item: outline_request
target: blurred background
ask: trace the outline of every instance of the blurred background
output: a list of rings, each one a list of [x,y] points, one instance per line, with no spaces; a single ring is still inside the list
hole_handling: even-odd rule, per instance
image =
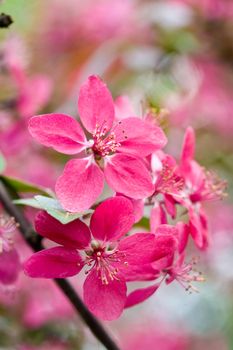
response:
[[[210,222],[212,241],[208,251],[200,254],[200,263],[198,267],[206,275],[206,281],[198,286],[199,292],[189,295],[179,284],[165,285],[151,298],[143,304],[125,311],[123,316],[117,321],[105,324],[109,331],[120,343],[123,350],[233,350],[233,216],[232,205],[233,185],[232,181],[233,165],[233,0],[71,0],[19,0],[5,0],[0,3],[0,11],[12,16],[13,24],[7,28],[0,28],[0,143],[1,161],[6,163],[5,174],[18,177],[44,186],[53,187],[56,178],[63,166],[65,159],[33,142],[27,131],[27,118],[34,114],[59,111],[77,116],[77,98],[80,85],[90,74],[99,74],[107,83],[116,98],[121,95],[126,103],[130,98],[129,110],[140,115],[149,107],[158,113],[169,140],[167,150],[178,159],[185,129],[189,124],[195,128],[197,136],[196,157],[201,164],[214,170],[228,182],[228,198],[220,203],[212,203],[206,207]],[[32,280],[21,274],[15,286],[0,285],[0,349],[32,350],[41,349],[66,350],[70,349],[101,350],[101,346],[85,327],[52,281]],[[17,242],[22,260],[31,253],[18,236]]]

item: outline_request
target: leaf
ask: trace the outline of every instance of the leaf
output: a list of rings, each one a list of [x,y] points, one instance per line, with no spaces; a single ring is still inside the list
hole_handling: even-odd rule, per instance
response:
[[[56,199],[44,196],[38,195],[37,195],[33,198],[22,199],[14,200],[15,205],[16,204],[23,205],[27,205],[35,208],[45,210],[48,214],[52,216],[63,224],[66,224],[85,215],[90,214],[94,211],[91,209],[85,211],[80,213],[71,213],[64,210]]]
[[[148,218],[144,216],[140,221],[135,224],[135,226],[143,227],[148,230],[150,229],[150,225],[149,220]]]
[[[6,165],[6,161],[2,153],[0,153],[0,173],[2,173],[5,169]]]
[[[44,188],[35,184],[33,184],[29,182],[22,181],[21,179],[1,175],[0,177],[6,185],[18,192],[25,193],[37,193],[42,194],[48,196],[52,196],[54,195],[52,191],[49,189]]]
[[[13,200],[13,203],[19,205],[23,205],[30,206],[34,208],[41,209],[41,207],[38,201],[34,198],[27,198],[23,199],[17,199]]]

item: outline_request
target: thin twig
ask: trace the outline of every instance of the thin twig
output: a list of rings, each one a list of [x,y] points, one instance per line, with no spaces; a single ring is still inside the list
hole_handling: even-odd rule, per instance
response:
[[[75,290],[69,282],[65,279],[54,279],[54,281],[63,292],[77,311],[83,320],[90,329],[97,339],[109,350],[120,350],[116,344],[106,331],[102,325],[87,308],[80,298]],[[13,204],[5,184],[0,179],[0,201],[6,211],[9,215],[14,217],[16,221],[19,225],[19,229],[21,233],[26,241],[34,251],[39,251],[44,248],[40,238],[37,234],[33,229],[29,221],[25,217],[20,209]]]

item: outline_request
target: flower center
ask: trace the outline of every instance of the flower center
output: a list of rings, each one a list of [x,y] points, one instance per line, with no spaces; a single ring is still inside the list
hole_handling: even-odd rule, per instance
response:
[[[104,157],[108,155],[110,155],[116,152],[117,148],[121,145],[120,143],[116,141],[116,136],[114,132],[113,131],[109,133],[107,131],[107,127],[103,126],[96,125],[95,132],[94,130],[93,137],[93,143],[92,150],[94,154],[97,158],[100,157]]]
[[[103,246],[99,243],[94,240],[91,245],[91,249],[85,252],[87,256],[85,264],[91,268],[84,273],[87,274],[94,268],[97,272],[97,273],[103,284],[107,285],[110,282],[114,280],[120,280],[119,269],[120,265],[127,265],[127,262],[123,260],[125,260],[125,254],[120,252],[115,248]]]
[[[205,172],[205,178],[202,187],[196,192],[190,195],[190,198],[192,202],[202,201],[217,200],[222,199],[227,195],[225,192],[227,184],[227,182],[223,180],[220,179],[214,172],[206,171]]]
[[[198,290],[194,285],[193,287],[192,282],[203,282],[206,280],[205,279],[202,275],[202,273],[196,270],[195,266],[197,263],[197,259],[193,258],[190,263],[183,263],[182,261],[181,265],[179,262],[172,267],[164,270],[164,273],[167,274],[167,282],[172,281],[175,279],[184,289],[190,293],[194,292],[198,292]]]
[[[175,168],[171,166],[165,161],[163,161],[163,166],[160,174],[159,175],[155,184],[155,195],[159,193],[159,192],[167,194],[171,194],[177,195],[183,190],[184,186],[184,182],[183,178],[182,178],[175,173]]]

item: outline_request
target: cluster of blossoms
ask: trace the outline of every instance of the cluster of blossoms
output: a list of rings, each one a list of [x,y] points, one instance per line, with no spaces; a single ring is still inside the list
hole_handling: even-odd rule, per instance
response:
[[[45,249],[32,255],[24,265],[25,273],[32,277],[57,278],[71,277],[84,270],[87,276],[83,285],[85,303],[94,314],[103,319],[110,320],[118,318],[124,309],[147,299],[158,289],[163,281],[169,283],[176,280],[188,290],[192,288],[191,281],[203,281],[202,276],[192,271],[193,262],[185,263],[185,251],[190,235],[199,249],[206,249],[209,243],[208,226],[202,202],[221,198],[224,194],[225,183],[199,165],[194,159],[195,145],[195,135],[191,128],[187,129],[179,162],[162,150],[167,142],[166,136],[150,113],[142,117],[123,114],[127,109],[122,98],[116,106],[108,89],[98,76],[90,76],[80,89],[78,107],[81,124],[70,116],[58,113],[34,116],[29,120],[29,130],[33,137],[42,144],[64,154],[78,156],[68,161],[62,175],[58,178],[55,188],[56,196],[66,212],[79,213],[91,208],[93,213],[64,225],[44,211],[39,212],[35,221],[36,232],[57,244],[51,248]],[[133,226],[145,215],[150,217],[150,232],[138,232]],[[150,283],[142,288],[127,293],[127,284],[134,281]],[[110,189],[115,193],[111,198],[101,201],[99,196]],[[185,210],[186,221],[182,221],[177,210],[178,206]]]

